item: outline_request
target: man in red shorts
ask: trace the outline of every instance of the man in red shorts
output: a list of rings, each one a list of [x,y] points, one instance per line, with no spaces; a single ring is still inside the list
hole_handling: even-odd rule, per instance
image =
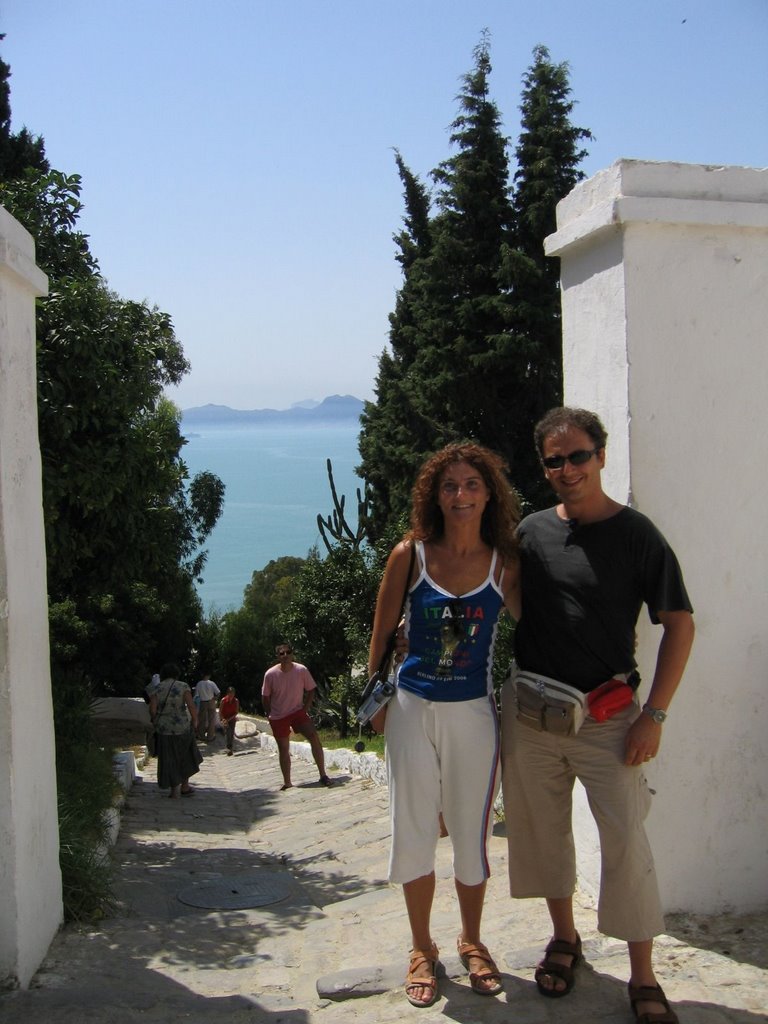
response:
[[[316,684],[309,671],[304,665],[294,662],[291,644],[282,641],[275,649],[279,662],[265,673],[262,690],[262,702],[278,746],[279,760],[284,782],[280,790],[292,788],[291,775],[290,737],[291,730],[307,739],[320,774],[320,785],[328,786],[332,783],[325,771],[323,747],[308,712],[315,698]]]

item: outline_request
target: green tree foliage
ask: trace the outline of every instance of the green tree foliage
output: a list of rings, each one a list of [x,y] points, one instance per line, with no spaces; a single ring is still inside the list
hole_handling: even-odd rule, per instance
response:
[[[37,327],[38,413],[42,462],[62,877],[66,920],[96,920],[114,907],[109,862],[103,852],[115,787],[110,751],[101,749],[91,727],[90,702],[96,693],[139,693],[161,660],[186,660],[201,611],[193,585],[205,562],[201,546],[220,514],[224,487],[214,474],[201,473],[190,482],[181,455],[180,412],[162,393],[166,385],[179,382],[188,367],[168,316],[144,304],[124,300],[107,289],[85,237],[76,227],[80,207],[80,178],[49,169],[42,141],[25,130],[12,134],[7,65],[0,60],[0,201],[27,229],[35,240],[37,262],[49,277],[49,295],[38,303]]]
[[[246,587],[244,593],[244,606],[261,620],[273,619],[271,630],[279,632],[280,627],[276,620],[289,604],[296,590],[296,580],[305,563],[305,559],[293,556],[283,556],[269,562],[265,568],[253,573],[251,581]],[[272,642],[273,646],[280,642],[280,637],[276,634]]]
[[[194,669],[197,675],[207,668],[220,684],[235,686],[241,703],[247,710],[258,711],[264,671],[275,662],[274,648],[282,639],[283,617],[296,591],[298,579],[306,560],[292,556],[283,556],[270,562],[261,570],[255,571],[244,591],[243,604],[238,610],[220,614],[214,612],[204,619],[198,632],[198,647]]]
[[[567,195],[584,176],[577,166],[588,154],[582,143],[593,138],[591,131],[574,126],[570,119],[575,103],[570,99],[569,68],[568,63],[552,64],[548,49],[540,44],[533,51],[534,62],[523,77],[521,131],[516,151],[517,169],[514,176],[515,239],[517,247],[547,273],[550,285],[557,286],[559,282],[559,261],[544,256],[542,239],[556,230],[555,208],[560,199]]]
[[[10,66],[0,58],[0,181],[20,176],[29,168],[42,172],[48,171],[49,166],[45,156],[44,143],[41,137],[35,137],[24,127],[17,133],[11,133],[11,115],[9,79],[11,75]],[[0,34],[0,42],[5,38],[5,34]]]
[[[52,171],[2,183],[0,200],[35,236],[37,261],[49,277],[49,296],[40,302],[37,321],[39,430],[42,459],[49,593],[55,625],[61,625],[68,607],[74,616],[65,628],[82,636],[83,643],[60,647],[58,630],[51,631],[53,664],[78,665],[96,688],[116,693],[137,693],[150,668],[171,657],[186,661],[200,610],[193,583],[205,564],[200,546],[220,515],[224,485],[211,473],[200,474],[187,486],[188,474],[181,455],[180,411],[162,395],[166,385],[178,383],[188,368],[168,315],[143,303],[124,300],[107,289],[83,236],[74,229],[79,209],[79,179]]]
[[[370,535],[374,541],[406,513],[412,479],[424,457],[445,443],[470,437],[498,451],[508,460],[514,481],[529,503],[536,504],[541,494],[531,435],[534,421],[561,397],[559,293],[556,262],[543,258],[543,238],[553,229],[555,205],[581,176],[576,168],[584,153],[577,144],[590,133],[571,126],[567,65],[551,65],[545,47],[536,47],[533,64],[524,79],[523,122],[514,190],[510,188],[507,139],[502,135],[500,112],[489,95],[490,47],[486,33],[474,53],[474,68],[462,80],[458,114],[450,130],[454,154],[431,173],[437,189],[433,197],[396,154],[406,207],[403,231],[395,237],[404,279],[390,321],[389,349],[381,355],[376,383],[376,401],[365,405],[360,438],[361,472],[371,491]]]
[[[395,158],[402,183],[406,212],[403,231],[393,237],[398,249],[396,257],[402,268],[403,283],[396,299],[395,309],[390,315],[389,350],[385,350],[380,357],[375,386],[376,402],[366,402],[362,416],[359,448],[362,459],[359,471],[365,480],[370,500],[367,524],[369,539],[376,541],[383,535],[391,522],[402,517],[409,503],[411,485],[424,454],[433,447],[435,428],[420,390],[420,377],[413,367],[421,345],[417,311],[424,301],[423,290],[428,281],[424,269],[432,249],[432,233],[430,223],[430,198],[427,188],[406,166],[400,154],[396,150]]]
[[[364,684],[365,666],[379,577],[376,554],[371,548],[338,544],[321,559],[318,552],[311,553],[297,579],[294,597],[282,618],[283,635],[292,642],[302,661],[309,667],[318,685],[320,697],[318,710],[326,722],[338,725],[346,736],[350,707],[358,697]]]
[[[390,543],[389,535],[377,550],[366,542],[367,500],[357,492],[357,524],[348,521],[345,496],[337,493],[331,463],[328,459],[328,475],[333,507],[331,514],[317,517],[326,552],[325,558],[314,548],[306,559],[286,556],[272,561],[262,570],[256,571],[245,590],[243,604],[238,611],[209,615],[198,632],[199,644],[198,665],[207,665],[223,683],[235,685],[242,704],[253,711],[258,709],[264,671],[275,662],[274,647],[285,639],[293,644],[298,659],[307,664],[319,684],[320,698],[318,710],[325,722],[340,725],[345,735],[351,707],[362,690],[376,593]]]
[[[65,921],[85,921],[99,919],[118,906],[112,890],[112,872],[109,858],[104,856],[110,825],[108,812],[112,807],[119,789],[112,768],[112,751],[103,749],[97,743],[90,711],[88,692],[79,675],[61,672],[53,691],[54,711],[57,735],[56,752],[59,834],[59,861],[61,870]]]
[[[165,386],[178,383],[189,368],[168,315],[143,303],[122,299],[108,288],[77,222],[80,211],[80,177],[46,169],[42,146],[26,146],[26,136],[11,136],[6,67],[0,65],[0,158],[5,152],[0,201],[34,236],[37,262],[49,278],[49,295],[38,302],[37,333],[38,404],[54,681],[62,668],[69,679],[78,675],[94,692],[137,693],[162,659],[187,660],[200,610],[193,584],[206,560],[200,547],[220,515],[224,487],[214,474],[202,473],[190,482],[181,454],[180,412],[163,394]]]
[[[319,712],[325,722],[338,726],[342,737],[347,735],[352,707],[356,705],[366,680],[367,654],[377,591],[388,548],[384,552],[384,544],[375,549],[367,543],[368,498],[357,491],[357,525],[347,520],[345,496],[337,494],[331,463],[328,459],[327,468],[333,506],[332,515],[317,517],[327,554],[322,560],[317,550],[311,552],[296,579],[293,596],[281,619],[283,636],[293,642],[311,668],[320,692]]]
[[[574,126],[570,119],[573,108],[567,63],[553,64],[546,46],[536,46],[531,67],[524,73],[521,109],[521,131],[516,151],[517,169],[514,176],[514,245],[508,256],[509,282],[516,297],[518,349],[533,353],[525,369],[525,387],[517,393],[515,433],[526,441],[519,451],[517,463],[529,502],[537,506],[550,501],[550,489],[542,480],[531,439],[531,427],[544,411],[562,402],[562,349],[559,259],[544,256],[543,240],[556,229],[556,205],[585,176],[578,166],[587,154],[581,143],[593,137],[587,129]]]

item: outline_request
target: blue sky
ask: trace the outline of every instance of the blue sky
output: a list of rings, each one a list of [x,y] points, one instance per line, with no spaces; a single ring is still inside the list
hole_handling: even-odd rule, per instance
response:
[[[52,166],[82,176],[85,208],[80,223],[111,287],[126,298],[147,300],[170,314],[193,369],[171,396],[184,408],[211,402],[242,408],[286,408],[296,401],[338,393],[370,398],[399,278],[392,235],[400,229],[404,207],[392,147],[421,178],[450,154],[448,128],[457,112],[456,96],[484,27],[491,31],[492,90],[513,148],[518,136],[521,81],[536,44],[548,46],[553,61],[570,63],[576,121],[596,136],[583,167],[589,176],[622,157],[716,164],[768,166],[768,0],[392,0],[4,0],[0,8],[1,54],[10,65],[13,124],[43,135]]]

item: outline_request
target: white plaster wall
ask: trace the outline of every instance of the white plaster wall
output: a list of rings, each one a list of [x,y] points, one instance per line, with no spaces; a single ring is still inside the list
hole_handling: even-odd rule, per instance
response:
[[[52,708],[50,682],[44,537],[42,514],[41,469],[37,429],[34,299],[48,289],[45,277],[34,265],[34,245],[28,233],[0,206],[0,987],[28,985],[62,919],[61,883],[58,859],[58,831]]]
[[[695,611],[697,634],[692,657],[665,728],[662,752],[647,773],[656,795],[649,823],[665,908],[709,912],[756,909],[768,903],[768,544],[768,477],[761,471],[768,427],[765,391],[768,374],[768,171],[622,161],[577,188],[558,208],[558,232],[548,240],[547,252],[562,256],[565,403],[596,409],[609,431],[605,490],[650,515],[672,543],[682,564]],[[600,851],[585,802],[580,796],[577,809],[581,874],[587,891],[596,889]],[[642,618],[638,655],[646,686],[652,674],[660,631]]]

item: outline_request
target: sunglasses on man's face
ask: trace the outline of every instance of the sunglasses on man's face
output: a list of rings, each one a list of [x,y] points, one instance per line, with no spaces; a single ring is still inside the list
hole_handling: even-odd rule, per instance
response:
[[[543,457],[541,461],[545,468],[553,470],[561,470],[565,465],[566,461],[575,466],[584,464],[590,460],[594,455],[601,450],[598,446],[597,448],[590,450],[579,449],[566,455],[555,455],[547,457]]]

